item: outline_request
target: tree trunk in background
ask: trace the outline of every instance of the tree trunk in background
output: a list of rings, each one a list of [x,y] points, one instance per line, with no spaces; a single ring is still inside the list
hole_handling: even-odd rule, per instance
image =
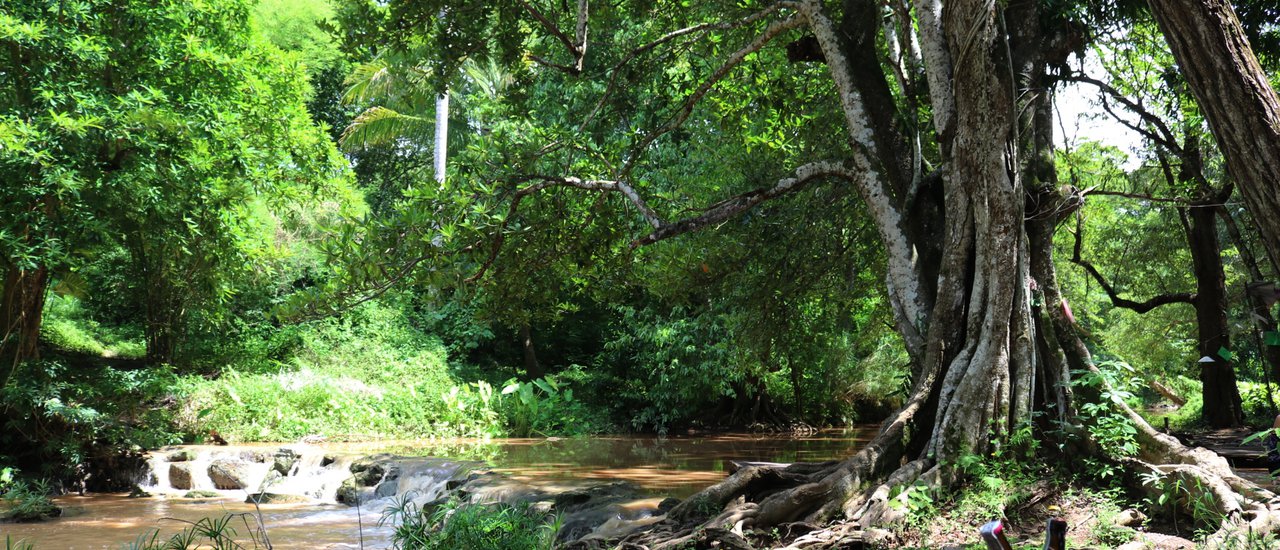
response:
[[[524,368],[529,380],[533,380],[544,377],[545,373],[537,358],[535,346],[531,331],[531,327],[528,321],[521,321],[519,329],[519,337],[523,353],[523,358]]]
[[[4,378],[0,383],[0,387],[4,387],[18,364],[24,360],[38,358],[38,341],[49,274],[47,268],[42,267],[32,270],[24,270],[11,266],[4,274],[3,294],[0,298],[0,368],[4,369]]]
[[[1197,288],[1195,305],[1198,331],[1198,347],[1200,356],[1214,358],[1213,362],[1198,363],[1203,387],[1203,399],[1202,418],[1213,428],[1237,427],[1243,424],[1242,404],[1234,372],[1233,362],[1219,355],[1220,348],[1230,350],[1229,330],[1226,313],[1227,302],[1225,280],[1216,228],[1216,215],[1211,204],[1195,204],[1183,214],[1188,218],[1187,233]]]
[[[1277,324],[1269,308],[1264,300],[1254,293],[1246,290],[1245,294],[1250,305],[1252,318],[1250,324],[1254,327],[1257,340],[1261,342],[1259,350],[1269,365],[1271,381],[1280,381],[1280,346],[1269,345],[1265,341],[1265,333],[1277,330]],[[1220,206],[1214,209],[1222,220],[1253,282],[1260,282],[1265,280],[1258,262],[1232,215],[1226,208]]]
[[[1253,53],[1234,11],[1226,0],[1149,0],[1152,10],[1167,41],[1201,108],[1224,155],[1229,171],[1240,187],[1246,204],[1261,234],[1264,245],[1273,264],[1280,259],[1280,101]]]

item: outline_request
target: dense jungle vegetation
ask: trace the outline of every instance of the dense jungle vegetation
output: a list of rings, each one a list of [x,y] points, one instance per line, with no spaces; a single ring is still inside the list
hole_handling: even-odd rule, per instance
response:
[[[1171,515],[1192,514],[1208,540],[1227,540],[1247,522],[1259,537],[1275,527],[1266,491],[1150,428],[1167,417],[1173,429],[1268,428],[1277,413],[1280,337],[1275,324],[1280,235],[1279,11],[1270,2],[1209,0],[1093,1],[869,0],[711,3],[639,2],[284,0],[9,0],[0,14],[0,489],[31,491],[21,480],[49,480],[52,490],[119,490],[121,467],[148,449],[181,442],[573,435],[887,423],[867,450],[753,506],[748,526],[842,519],[926,530],[930,516],[1005,504],[1007,488],[1060,478],[1128,503],[1164,490]],[[1141,149],[1127,152],[1094,140],[1063,140],[1054,102],[1064,93],[1090,97],[1096,117],[1140,136]],[[729,510],[754,480],[734,477],[717,493]]]

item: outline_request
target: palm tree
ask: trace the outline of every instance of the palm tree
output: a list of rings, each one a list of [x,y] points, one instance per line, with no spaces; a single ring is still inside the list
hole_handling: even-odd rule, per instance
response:
[[[433,147],[435,180],[443,182],[446,172],[448,130],[450,126],[450,94],[447,86],[440,86],[431,67],[407,63],[391,54],[384,54],[366,63],[358,65],[347,80],[349,87],[343,99],[346,104],[368,105],[343,132],[340,143],[348,149],[393,144],[414,148],[423,146],[430,141]],[[515,79],[491,60],[482,64],[469,59],[462,64],[463,86],[472,86],[487,98],[498,98]],[[477,125],[477,121],[465,121],[462,129]],[[462,112],[466,111],[464,102]]]

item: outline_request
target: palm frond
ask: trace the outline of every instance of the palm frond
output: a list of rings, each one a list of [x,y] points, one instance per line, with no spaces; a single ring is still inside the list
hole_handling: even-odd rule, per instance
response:
[[[515,79],[513,74],[505,70],[492,59],[488,59],[485,63],[477,62],[473,59],[468,59],[462,64],[462,69],[470,82],[491,99],[495,99],[504,93],[506,89],[514,83]]]
[[[340,139],[341,146],[348,149],[359,148],[390,143],[400,139],[407,139],[420,144],[429,144],[434,126],[434,122],[431,118],[404,114],[382,106],[376,106],[367,109],[357,116],[344,131]]]
[[[404,64],[385,57],[379,57],[369,62],[357,65],[346,81],[348,87],[343,97],[343,103],[366,106],[379,105],[404,113],[423,117],[430,116],[435,104],[437,87],[430,70],[419,66]]]

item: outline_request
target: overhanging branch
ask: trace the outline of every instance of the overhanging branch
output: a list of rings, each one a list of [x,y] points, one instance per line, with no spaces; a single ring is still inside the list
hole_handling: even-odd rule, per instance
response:
[[[857,180],[858,176],[841,164],[827,161],[808,163],[798,168],[795,177],[784,178],[771,187],[764,187],[732,197],[708,207],[702,214],[658,227],[651,233],[633,242],[633,247],[651,244],[679,235],[697,230],[721,222],[746,211],[765,201],[797,191],[814,180],[832,177],[853,181]]]
[[[1081,258],[1082,241],[1082,223],[1078,221],[1075,233],[1075,243],[1070,261],[1084,268],[1097,283],[1101,286],[1108,296],[1113,306],[1132,310],[1138,313],[1145,313],[1161,306],[1174,303],[1194,304],[1197,297],[1196,293],[1168,293],[1155,296],[1143,302],[1138,302],[1121,297],[1114,287],[1110,285],[1092,263]]]
[[[770,24],[763,33],[750,43],[729,56],[724,63],[711,74],[689,97],[667,124],[648,134],[634,148],[635,152],[623,167],[620,173],[625,177],[630,173],[647,148],[660,137],[682,126],[692,113],[695,106],[711,89],[750,54],[758,51],[784,31],[799,27],[803,22],[798,16],[793,16]]]
[[[619,62],[610,69],[610,77],[605,89],[594,107],[583,120],[579,127],[579,131],[583,130],[605,105],[608,99],[616,88],[619,76],[623,73],[621,69],[638,57],[647,53],[666,43],[685,36],[719,30],[732,30],[755,22],[782,8],[791,6],[792,2],[779,2],[739,20],[727,22],[704,23],[687,27],[670,32],[648,43],[634,49],[630,52]]]
[[[1120,123],[1139,133],[1179,155],[1183,154],[1176,137],[1160,117],[1156,116],[1149,111],[1140,103],[1128,97],[1115,88],[1106,83],[1090,77],[1078,74],[1062,77],[1064,81],[1088,84],[1095,87],[1103,94],[1112,98],[1122,104],[1146,123],[1155,129],[1154,131],[1142,128],[1119,116],[1111,110],[1108,104],[1104,103],[1104,108]]]

